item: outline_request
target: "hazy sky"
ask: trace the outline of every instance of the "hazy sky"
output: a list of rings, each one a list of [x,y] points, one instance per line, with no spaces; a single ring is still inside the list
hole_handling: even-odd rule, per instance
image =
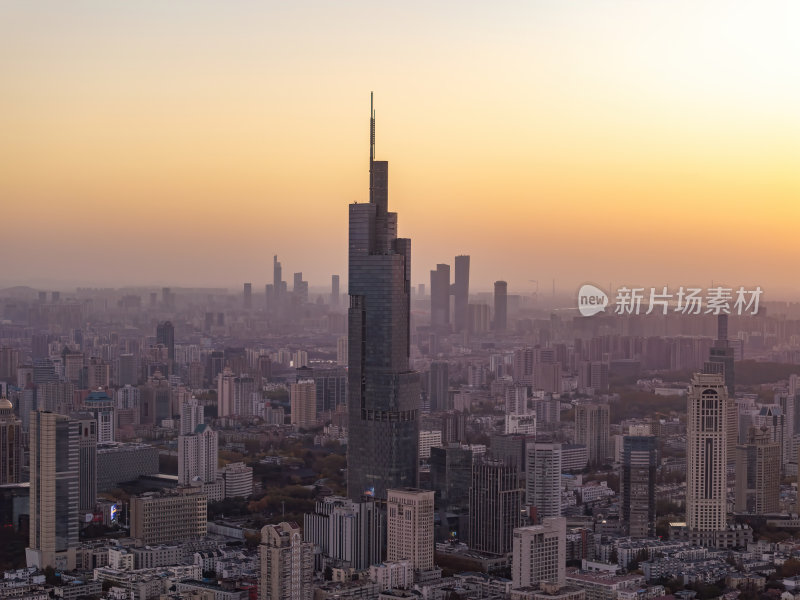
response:
[[[347,203],[367,200],[369,91],[376,93],[378,159],[390,160],[390,208],[399,212],[400,234],[412,238],[413,283],[429,282],[429,270],[462,252],[472,255],[473,288],[486,288],[494,279],[507,279],[511,289],[549,288],[554,277],[563,290],[581,283],[762,285],[770,298],[800,292],[797,264],[800,253],[800,2],[570,0],[503,2],[401,2],[7,1],[0,4],[0,214],[2,218],[0,285],[49,281],[91,284],[254,285],[257,291],[271,278],[271,255],[279,254],[286,274],[302,270],[313,287],[346,270]]]

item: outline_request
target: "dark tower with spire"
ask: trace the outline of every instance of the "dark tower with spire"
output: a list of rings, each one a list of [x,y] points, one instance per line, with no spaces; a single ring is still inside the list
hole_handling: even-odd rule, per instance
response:
[[[370,180],[369,203],[354,203],[349,206],[349,287],[348,424],[348,495],[356,500],[366,495],[385,500],[388,489],[417,485],[418,458],[419,374],[409,369],[410,331],[410,239],[397,238],[397,214],[388,211],[388,162],[375,160],[375,113],[371,99],[370,130]]]

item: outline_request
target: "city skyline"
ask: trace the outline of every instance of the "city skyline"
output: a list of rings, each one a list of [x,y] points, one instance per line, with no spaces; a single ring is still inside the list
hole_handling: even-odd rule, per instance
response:
[[[800,54],[800,5],[778,0],[762,3],[517,0],[422,3],[215,3],[208,0],[124,3],[11,2],[0,7],[0,61],[8,91],[0,97],[3,218],[0,286],[0,596],[20,599],[433,600],[794,600],[800,573],[800,303],[794,268],[800,185],[800,82],[792,59]]]
[[[504,10],[444,3],[424,10],[356,4],[336,8],[322,4],[221,9],[205,3],[145,4],[131,8],[89,3],[82,12],[54,3],[8,3],[3,8],[0,61],[11,90],[0,101],[5,119],[0,190],[8,220],[25,226],[8,230],[1,243],[4,256],[19,256],[35,230],[37,251],[7,263],[0,286],[43,283],[86,285],[239,285],[268,279],[268,255],[285,255],[287,270],[301,271],[312,284],[345,272],[346,242],[344,205],[360,199],[363,134],[358,126],[366,91],[377,91],[383,142],[401,167],[393,172],[391,201],[403,216],[399,229],[414,232],[417,246],[412,283],[420,283],[443,257],[470,254],[472,289],[486,289],[499,278],[513,289],[549,289],[552,279],[563,293],[585,282],[654,285],[707,285],[711,280],[765,288],[772,299],[798,297],[798,287],[784,278],[799,247],[793,234],[800,180],[794,167],[798,146],[800,88],[788,59],[800,50],[788,24],[796,22],[798,7],[787,2],[672,4],[505,3]],[[711,220],[728,245],[728,261],[702,262]],[[320,257],[315,240],[324,240],[329,251]],[[298,206],[304,206],[305,219],[294,219]],[[312,160],[316,177],[304,177]],[[183,251],[165,252],[165,242]]]

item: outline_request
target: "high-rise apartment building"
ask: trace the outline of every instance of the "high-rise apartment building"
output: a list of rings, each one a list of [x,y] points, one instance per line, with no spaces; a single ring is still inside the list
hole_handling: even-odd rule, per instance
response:
[[[218,434],[205,424],[199,424],[193,433],[179,436],[178,441],[178,481],[180,485],[190,485],[194,482],[215,483],[217,479],[218,459]]]
[[[283,522],[277,525],[267,525],[261,529],[262,540],[260,546],[261,579],[259,589],[259,600],[309,600],[313,597],[314,547],[312,543],[303,541],[300,527],[295,523]]]
[[[357,500],[365,494],[385,500],[387,490],[416,486],[418,474],[419,375],[410,369],[410,308],[411,240],[397,237],[397,214],[388,211],[388,162],[374,160],[375,120],[372,111],[370,122],[370,188],[369,203],[351,204],[349,208],[349,282],[350,306],[348,314],[349,334],[348,389],[348,496]]]
[[[498,333],[506,331],[507,327],[507,311],[508,303],[507,282],[503,281],[496,281],[494,284],[494,314],[492,330]]]
[[[687,468],[686,523],[690,532],[721,532],[726,526],[726,516],[727,424],[728,398],[723,375],[719,374],[695,374],[691,382],[687,402]]]
[[[735,501],[735,512],[744,512],[758,515],[771,514],[780,512],[780,483],[781,449],[779,444],[773,441],[771,436],[766,429],[751,427],[748,432],[747,443],[737,446]]]
[[[246,417],[252,415],[252,405],[253,395],[258,389],[255,380],[252,376],[246,374],[242,374],[234,378],[233,385],[233,413],[239,416]]]
[[[562,471],[561,444],[557,443],[529,443],[527,447],[526,484],[526,504],[535,508],[537,517],[557,517],[561,515],[561,475]]]
[[[505,410],[506,415],[524,415],[528,414],[528,388],[524,385],[514,385],[506,387]]]
[[[27,565],[42,568],[49,566],[69,570],[75,567],[75,549],[78,543],[79,489],[79,426],[66,416],[44,411],[32,411],[30,419],[30,517],[29,546],[26,550]]]
[[[234,384],[235,376],[230,368],[226,368],[218,375],[217,386],[217,394],[218,416],[238,416],[235,411],[235,404],[234,400],[235,395]]]
[[[97,443],[106,443],[115,441],[116,423],[115,412],[116,402],[103,390],[95,390],[90,393],[84,401],[84,410],[92,414],[96,421],[97,435]]]
[[[588,450],[588,460],[590,465],[602,465],[611,457],[610,438],[610,414],[608,404],[586,403],[575,406],[575,443],[585,445]]]
[[[302,429],[307,429],[316,425],[317,419],[316,407],[317,405],[317,395],[316,384],[312,379],[298,381],[290,385],[290,402],[291,412],[290,419],[291,423]]]
[[[498,460],[483,460],[473,464],[472,479],[469,495],[469,516],[470,522],[468,544],[472,550],[500,556],[512,552],[513,530],[521,525],[521,513],[524,491],[520,482],[520,467],[516,464],[511,464]]]
[[[512,576],[513,588],[525,588],[550,583],[563,587],[566,581],[566,519],[561,517],[552,517],[543,519],[542,524],[515,529],[513,533]]]
[[[656,505],[655,491],[656,473],[658,464],[657,449],[657,439],[653,436],[630,436],[623,436],[622,466],[620,479],[621,491],[621,509],[620,520],[623,522],[629,536],[635,538],[655,537]]]
[[[23,448],[22,441],[22,422],[14,415],[13,405],[7,398],[0,396],[0,485],[20,482]]]
[[[412,488],[388,490],[387,511],[387,561],[409,560],[415,571],[427,571],[434,568],[434,492]]]
[[[324,561],[319,567],[332,566],[364,570],[384,559],[386,526],[384,513],[373,499],[355,503],[352,499],[333,496],[328,496],[316,502],[315,512],[304,514],[303,537],[305,541],[313,543]]]
[[[298,369],[296,378],[298,382],[305,380],[312,380],[316,386],[316,412],[318,416],[324,413],[334,412],[340,405],[345,405],[347,400],[347,370],[341,367],[325,368],[316,367],[312,368],[306,366]]]
[[[110,364],[101,358],[97,357],[90,357],[88,363],[84,368],[86,373],[85,384],[89,389],[102,389],[107,388],[110,384]]]
[[[446,264],[437,264],[436,269],[430,271],[431,285],[431,326],[434,330],[443,331],[448,331],[450,327],[450,267]]]
[[[468,328],[469,308],[468,310],[469,289],[470,255],[460,255],[455,257],[455,272],[453,288],[454,304],[454,331],[459,332],[463,331]]]
[[[204,423],[204,407],[197,398],[193,396],[182,403],[180,411],[180,435],[187,435],[195,432],[197,426]]]

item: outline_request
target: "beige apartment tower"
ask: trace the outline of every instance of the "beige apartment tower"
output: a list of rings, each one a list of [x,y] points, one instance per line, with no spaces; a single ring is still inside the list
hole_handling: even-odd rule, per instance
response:
[[[539,586],[544,583],[551,583],[561,587],[565,586],[566,568],[566,519],[562,517],[544,518],[541,525],[518,528],[513,531],[512,575],[513,589],[533,586]]]
[[[261,575],[259,590],[259,600],[311,600],[313,593],[312,583],[314,568],[314,543],[303,541],[300,527],[295,523],[283,522],[277,525],[267,525],[261,529],[260,557]]]
[[[779,443],[773,442],[769,430],[751,427],[748,432],[747,443],[736,447],[736,480],[735,511],[761,515],[780,512],[779,494],[780,490],[781,447]]]
[[[317,419],[316,410],[317,403],[316,398],[316,385],[313,379],[306,379],[290,385],[291,424],[295,425],[299,428],[306,429],[313,427],[316,423]]]
[[[426,571],[434,568],[434,492],[412,488],[388,489],[387,512],[387,561],[410,560],[415,571]]]
[[[589,465],[604,465],[611,455],[610,440],[610,413],[608,404],[578,404],[575,408],[575,443],[587,446]]]
[[[686,524],[689,532],[717,532],[726,529],[726,482],[728,435],[728,397],[723,374],[698,374],[692,378],[687,401],[687,469]]]
[[[75,549],[78,544],[79,486],[79,425],[65,416],[45,411],[32,411],[30,419],[30,515],[29,546],[26,550],[27,565],[43,569],[49,566],[59,569],[70,570],[75,568]]]

